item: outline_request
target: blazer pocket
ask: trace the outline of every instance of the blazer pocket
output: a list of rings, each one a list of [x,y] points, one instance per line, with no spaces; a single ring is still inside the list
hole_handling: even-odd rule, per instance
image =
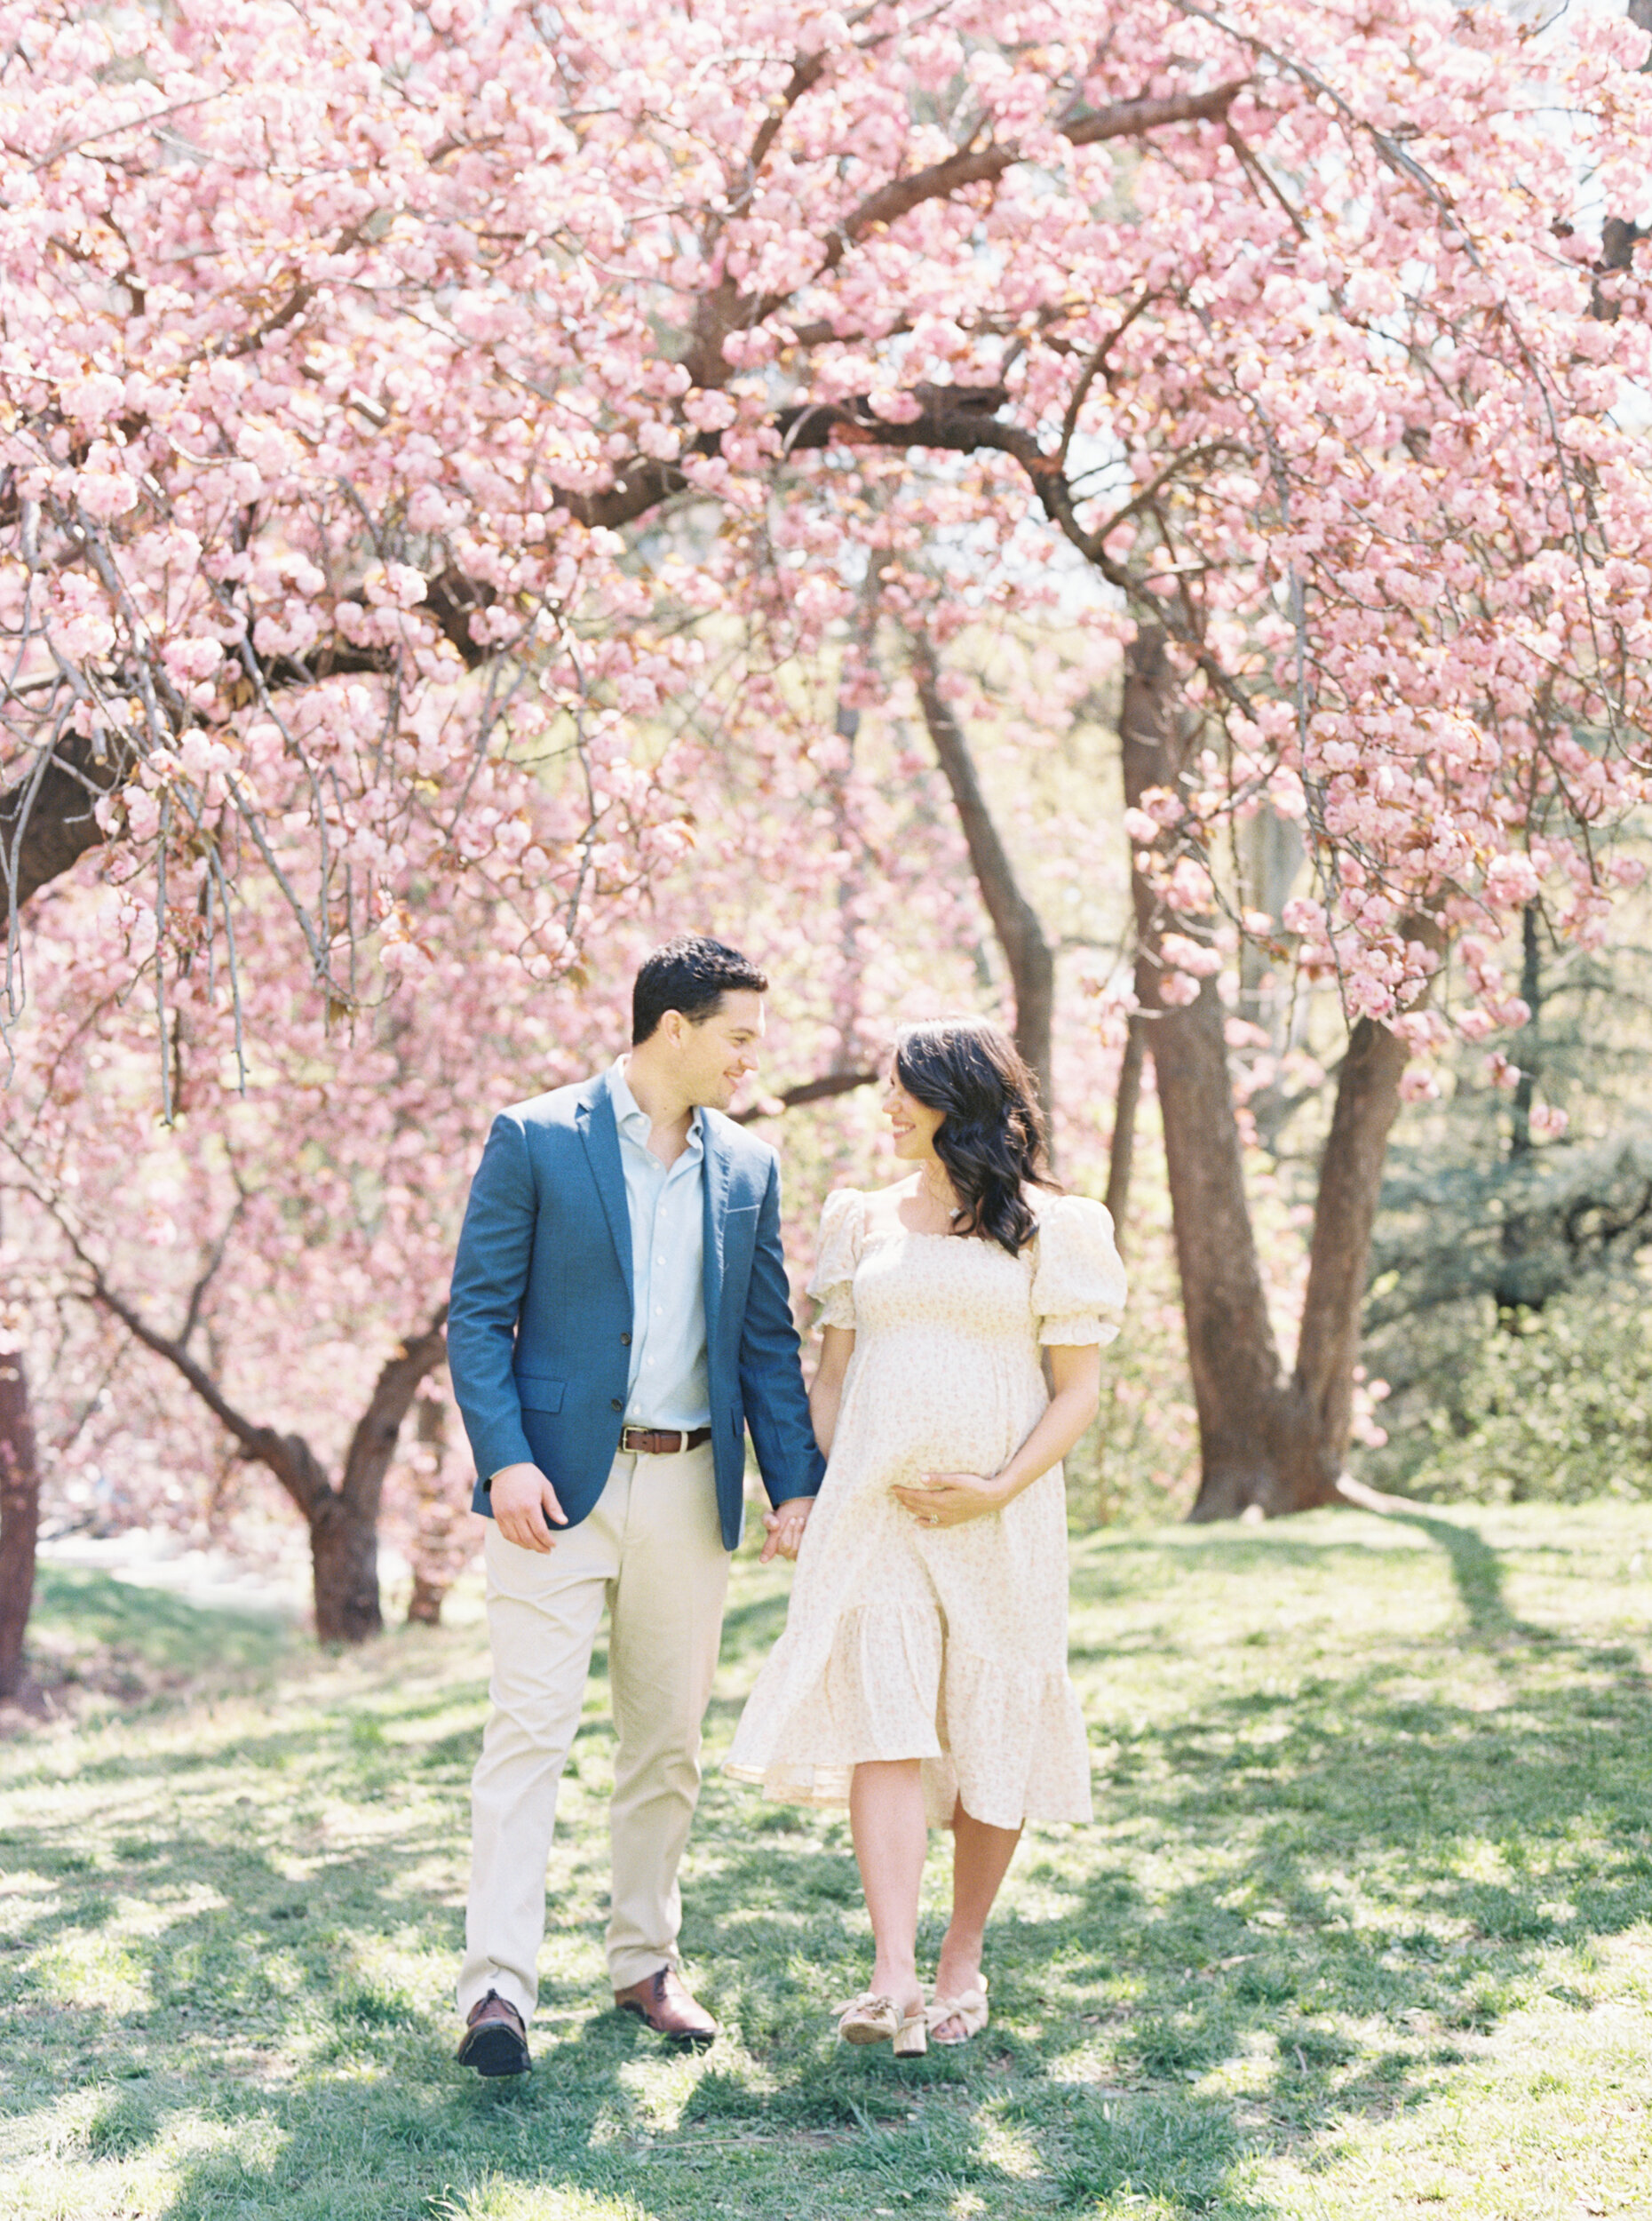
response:
[[[515,1377],[520,1407],[524,1409],[552,1413],[560,1412],[562,1407],[566,1383],[545,1376],[518,1373]]]

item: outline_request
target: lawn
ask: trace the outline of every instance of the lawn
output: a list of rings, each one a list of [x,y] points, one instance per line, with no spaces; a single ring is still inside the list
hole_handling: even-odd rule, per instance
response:
[[[1075,1540],[1074,1659],[1095,1747],[1099,1824],[1035,1833],[1012,1875],[989,1952],[995,2025],[974,2046],[915,2063],[834,2049],[826,2010],[866,1966],[866,1928],[843,1823],[758,1803],[711,1773],[686,1876],[689,1971],[727,2032],[705,2058],[678,2060],[606,2007],[600,1949],[610,1735],[596,1682],[564,1797],[533,2076],[485,2085],[454,2066],[450,1986],[462,1923],[466,1786],[485,1702],[481,1628],[400,1631],[351,1657],[319,1657],[295,1635],[87,1574],[47,1576],[40,1633],[60,1653],[89,1652],[84,1708],[4,1749],[0,2209],[9,2220],[642,2221],[643,2217],[1126,2216],[1530,2217],[1652,2214],[1652,1691],[1647,1676],[1652,1506],[1481,1512],[1323,1513],[1264,1529],[1116,1531]],[[711,1729],[714,1756],[783,1612],[784,1576],[741,1563]],[[938,1859],[925,1936],[933,1953],[946,1871]]]

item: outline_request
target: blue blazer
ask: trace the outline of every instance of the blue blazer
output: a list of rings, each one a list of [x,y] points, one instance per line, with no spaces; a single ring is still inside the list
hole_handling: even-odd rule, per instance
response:
[[[616,1122],[607,1073],[510,1107],[495,1119],[470,1192],[453,1274],[448,1333],[450,1375],[479,1473],[472,1508],[489,1516],[488,1477],[509,1464],[532,1461],[547,1476],[571,1524],[585,1518],[599,1499],[617,1452],[628,1392],[633,1303],[631,1235]],[[772,1502],[816,1493],[825,1469],[811,1426],[781,1245],[777,1155],[718,1111],[703,1109],[704,1297],[712,1443],[722,1540],[731,1551],[739,1543],[743,1516],[744,1434],[748,1425]]]

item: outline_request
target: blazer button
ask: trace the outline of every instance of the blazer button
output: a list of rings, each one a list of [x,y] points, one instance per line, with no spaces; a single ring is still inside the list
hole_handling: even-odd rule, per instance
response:
[[[629,1347],[632,1340],[631,1333],[626,1332],[620,1336],[622,1345]]]
[[[623,1398],[616,1397],[611,1399],[611,1408],[617,1413],[623,1410]]]

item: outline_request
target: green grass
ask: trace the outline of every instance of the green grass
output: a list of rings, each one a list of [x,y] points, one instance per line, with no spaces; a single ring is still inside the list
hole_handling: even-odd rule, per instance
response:
[[[52,1701],[64,1700],[81,1716],[209,1687],[220,1693],[268,1673],[291,1644],[292,1626],[272,1611],[202,1611],[181,1596],[98,1573],[42,1564],[37,1570],[34,1612],[29,1629],[30,1666]]]
[[[481,1630],[403,1631],[350,1658],[316,1658],[294,1637],[87,1575],[48,1581],[41,1639],[64,1651],[91,1634],[122,1646],[133,1690],[196,1669],[193,1689],[92,1709],[9,1746],[0,1846],[8,1905],[0,1930],[0,2212],[17,2220],[590,2221],[901,2216],[1485,2217],[1487,2221],[1652,2214],[1652,1693],[1646,1676],[1652,1506],[1324,1515],[1267,1528],[1111,1533],[1075,1542],[1074,1660],[1097,1751],[1098,1826],[1035,1832],[1017,1861],[989,1947],[995,2024],[969,2049],[911,2064],[833,2048],[824,2007],[865,1970],[866,1927],[843,1823],[756,1803],[711,1774],[686,1877],[689,1970],[729,2032],[705,2059],[675,2060],[605,2007],[600,1942],[610,1738],[596,1684],[564,1798],[533,2077],[485,2086],[454,2066],[450,1986],[462,1923],[467,1780],[485,1702]],[[719,1749],[783,1610],[784,1579],[742,1562],[710,1731]],[[933,1953],[946,1873],[938,1859],[925,1929]]]

